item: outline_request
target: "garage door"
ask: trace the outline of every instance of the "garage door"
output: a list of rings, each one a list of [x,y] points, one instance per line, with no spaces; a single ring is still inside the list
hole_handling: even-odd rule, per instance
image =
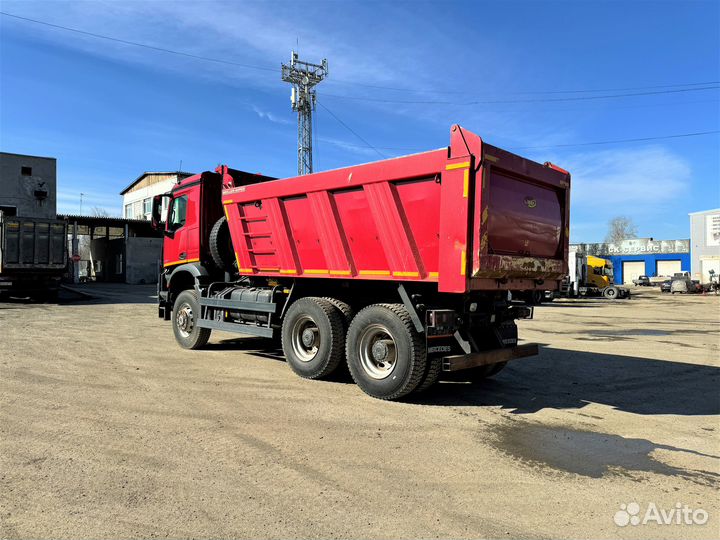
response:
[[[672,277],[676,273],[682,272],[680,260],[657,260],[657,276],[663,276]]]
[[[712,269],[715,271],[715,274],[720,275],[720,259],[701,259],[702,282],[707,284],[710,280],[709,270]]]
[[[645,265],[644,261],[636,261],[632,262],[628,261],[622,263],[623,271],[623,284],[632,284],[633,280],[638,278],[641,275],[645,275]]]

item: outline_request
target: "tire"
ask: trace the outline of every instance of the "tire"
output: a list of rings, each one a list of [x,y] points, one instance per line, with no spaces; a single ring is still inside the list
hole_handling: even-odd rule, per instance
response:
[[[620,295],[619,289],[613,286],[609,286],[604,289],[602,293],[603,297],[604,297],[608,299],[617,299]]]
[[[314,297],[306,297],[298,300],[291,305],[284,317],[282,325],[282,348],[288,364],[295,373],[301,377],[309,379],[319,379],[332,373],[344,359],[345,333],[343,326],[343,315],[339,309],[326,299]]]
[[[346,352],[348,366],[354,381],[367,394],[378,399],[395,400],[407,395],[417,388],[427,371],[427,354],[424,340],[414,327],[409,312],[402,304],[376,304],[364,308],[354,318],[347,333]]]
[[[211,334],[211,330],[207,328],[201,328],[197,326],[197,318],[200,312],[200,306],[196,294],[194,290],[185,290],[180,293],[175,301],[173,306],[172,317],[173,330],[176,340],[181,347],[187,349],[198,349],[203,347],[207,342]]]
[[[343,327],[346,333],[355,314],[353,308],[347,303],[343,301],[330,297],[323,297],[323,299],[329,302],[339,310],[343,316]]]
[[[434,356],[427,359],[427,368],[423,377],[417,388],[413,391],[416,393],[420,393],[426,391],[437,383],[442,373],[442,356]]]
[[[225,217],[221,217],[213,226],[209,238],[209,248],[212,259],[215,265],[221,270],[228,271],[232,271],[236,262],[234,258],[234,251],[227,221]]]

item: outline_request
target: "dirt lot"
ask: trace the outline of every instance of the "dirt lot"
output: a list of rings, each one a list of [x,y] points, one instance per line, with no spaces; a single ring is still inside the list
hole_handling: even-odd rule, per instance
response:
[[[0,304],[0,537],[342,537],[346,538],[469,537],[719,538],[720,432],[720,296],[664,296],[648,290],[629,301],[564,301],[537,308],[535,320],[520,322],[521,338],[544,344],[541,356],[512,364],[494,380],[479,384],[445,383],[410,403],[388,403],[370,399],[346,381],[314,382],[297,379],[276,351],[256,340],[215,333],[207,351],[187,352],[176,347],[169,324],[157,319],[151,288],[96,287],[97,301],[74,300],[63,305]],[[668,513],[679,503],[708,513],[707,524],[615,525],[614,515],[630,502],[639,503],[641,520],[650,504]]]

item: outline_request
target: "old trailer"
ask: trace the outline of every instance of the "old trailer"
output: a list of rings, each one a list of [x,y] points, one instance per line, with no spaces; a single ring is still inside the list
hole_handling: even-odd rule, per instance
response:
[[[66,270],[67,262],[67,223],[62,220],[9,216],[0,211],[0,296],[28,296],[38,299],[53,301],[57,298],[61,278]]]
[[[539,164],[483,142],[480,137],[455,125],[448,148],[298,177],[275,179],[223,167],[182,180],[170,193],[154,198],[153,221],[158,226],[163,196],[170,199],[159,288],[159,315],[172,322],[177,341],[185,348],[202,348],[213,329],[280,338],[289,366],[306,379],[325,377],[346,361],[355,382],[374,398],[393,399],[430,387],[444,371],[470,370],[474,378],[494,375],[510,360],[537,353],[536,345],[518,345],[516,319],[533,317],[532,307],[512,300],[512,292],[554,290],[567,273],[570,173],[550,163]]]

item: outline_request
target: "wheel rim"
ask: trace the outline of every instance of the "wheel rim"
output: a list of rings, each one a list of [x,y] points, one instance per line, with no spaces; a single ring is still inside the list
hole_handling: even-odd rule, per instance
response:
[[[293,352],[297,358],[303,362],[310,362],[317,356],[321,341],[318,326],[310,316],[305,315],[297,319],[292,329],[291,340]]]
[[[387,378],[394,370],[397,363],[397,353],[395,341],[387,328],[380,324],[373,324],[366,327],[361,334],[359,342],[359,356],[361,365],[367,374],[374,379],[378,380]]]
[[[184,337],[189,337],[193,329],[194,323],[192,307],[188,303],[184,303],[178,308],[176,319],[176,325],[180,333]]]

